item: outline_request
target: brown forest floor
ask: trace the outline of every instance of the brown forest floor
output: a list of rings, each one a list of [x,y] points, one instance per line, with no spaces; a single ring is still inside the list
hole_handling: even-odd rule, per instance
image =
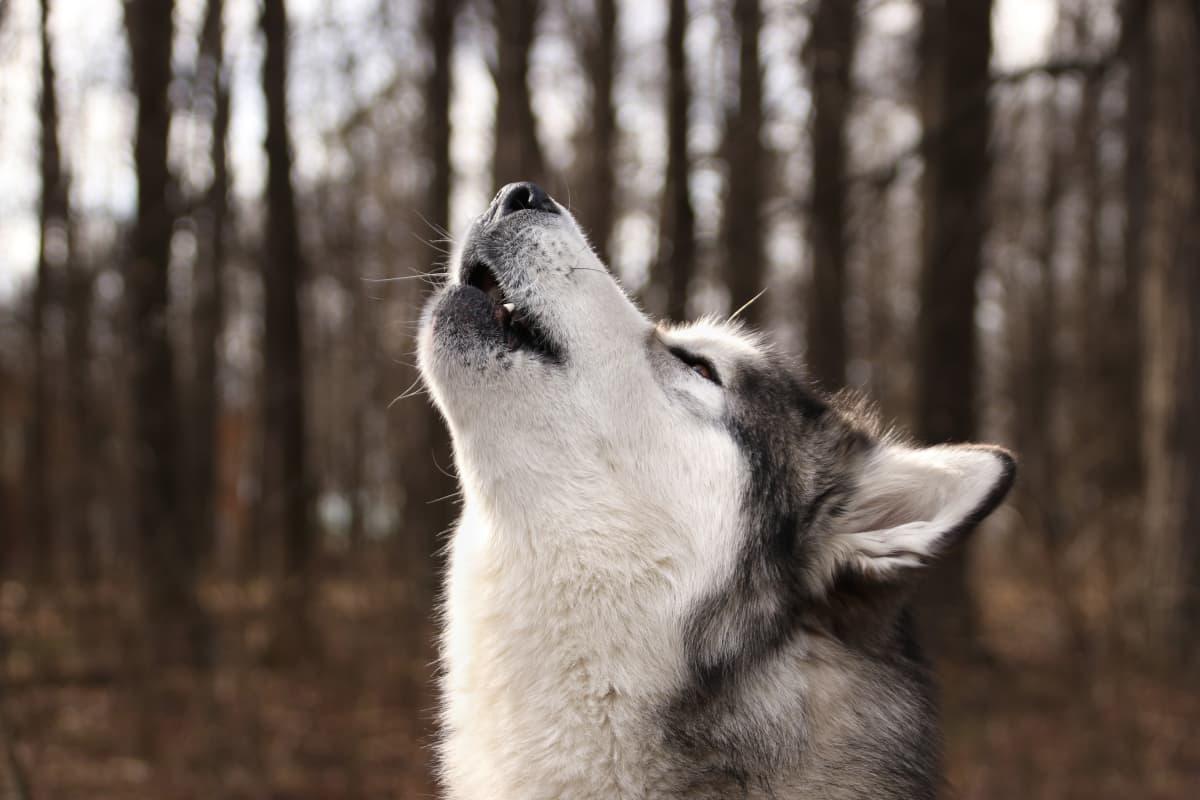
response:
[[[267,589],[260,585],[243,592],[215,585],[206,590],[206,605],[217,623],[216,668],[206,672],[172,671],[150,684],[125,667],[139,643],[132,607],[115,587],[45,603],[35,602],[20,584],[7,583],[0,591],[0,625],[5,645],[2,696],[5,736],[39,800],[158,798],[413,798],[431,795],[424,778],[427,753],[421,742],[421,694],[427,669],[410,601],[400,584],[380,580],[367,585],[331,580],[323,585],[318,615],[323,657],[285,666],[271,665]],[[1194,681],[1164,678],[1128,668],[1087,676],[1057,665],[943,668],[948,768],[954,797],[964,800],[1107,798],[1190,798],[1200,796],[1200,691]],[[0,754],[0,794],[14,798],[11,767]]]

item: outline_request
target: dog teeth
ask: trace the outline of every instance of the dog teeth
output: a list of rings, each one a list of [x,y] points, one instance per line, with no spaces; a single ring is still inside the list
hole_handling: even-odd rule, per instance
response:
[[[505,309],[511,313],[515,310],[515,304],[511,303],[504,303],[503,305]]]

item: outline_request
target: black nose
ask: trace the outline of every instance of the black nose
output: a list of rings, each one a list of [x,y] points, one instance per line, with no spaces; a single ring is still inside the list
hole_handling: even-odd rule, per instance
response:
[[[504,187],[499,194],[500,201],[497,219],[522,210],[533,210],[551,213],[558,213],[557,207],[544,190],[533,182],[523,182],[510,184]]]

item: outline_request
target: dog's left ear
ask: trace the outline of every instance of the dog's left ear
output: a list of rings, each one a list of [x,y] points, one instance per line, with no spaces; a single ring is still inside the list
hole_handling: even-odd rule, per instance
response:
[[[875,443],[864,457],[855,490],[835,526],[832,542],[838,567],[883,580],[898,580],[913,569],[929,564],[957,542],[995,509],[1012,487],[1017,463],[1009,452],[999,447],[968,445],[915,448],[887,441]]]

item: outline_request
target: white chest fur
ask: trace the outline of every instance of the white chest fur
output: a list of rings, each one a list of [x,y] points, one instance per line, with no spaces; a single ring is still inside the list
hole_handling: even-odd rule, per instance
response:
[[[500,536],[469,510],[455,537],[448,580],[443,655],[445,664],[442,754],[443,776],[450,798],[602,798],[645,797],[663,763],[652,717],[682,671],[670,556],[610,531],[602,537],[541,532],[537,538]],[[619,559],[595,551],[612,547],[623,548]]]

